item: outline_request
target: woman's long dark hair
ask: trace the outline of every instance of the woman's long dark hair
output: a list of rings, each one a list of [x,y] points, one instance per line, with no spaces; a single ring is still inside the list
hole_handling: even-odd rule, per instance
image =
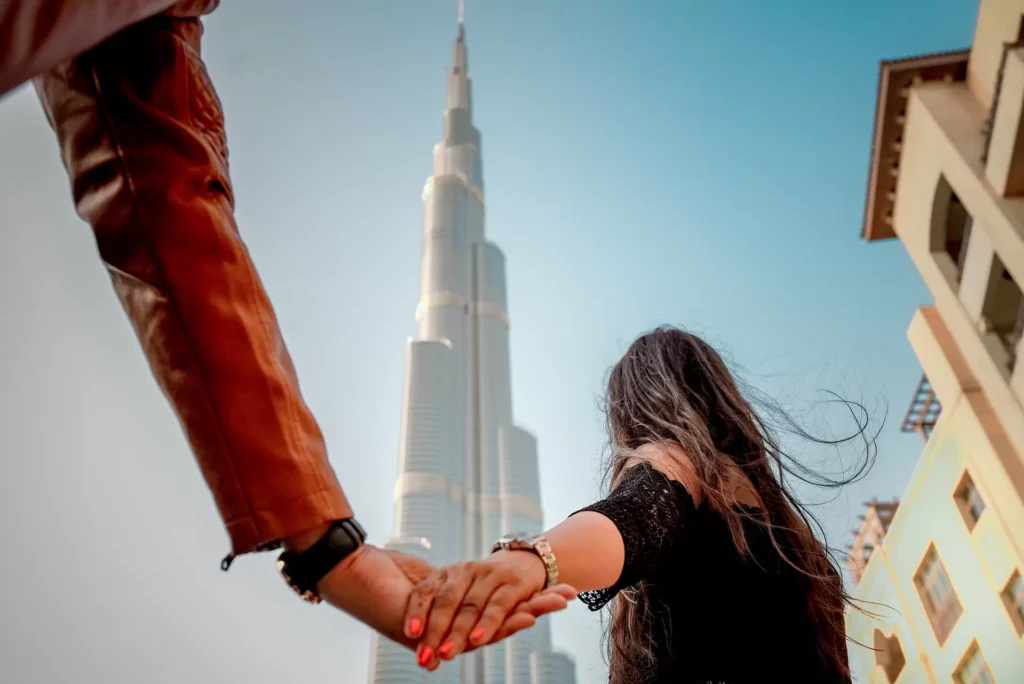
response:
[[[806,606],[814,632],[820,636],[819,653],[823,670],[849,676],[844,619],[845,606],[853,604],[843,588],[837,555],[812,530],[824,537],[822,527],[788,489],[785,481],[791,477],[816,486],[837,487],[862,477],[874,460],[874,436],[867,434],[866,411],[858,404],[846,403],[859,426],[855,434],[843,440],[820,440],[806,433],[776,404],[750,391],[745,394],[719,354],[698,336],[670,327],[661,327],[638,338],[610,373],[605,400],[610,453],[607,477],[613,487],[645,443],[677,445],[690,460],[703,500],[726,519],[736,548],[742,555],[750,552],[744,526],[745,519],[765,528],[780,559],[806,578],[808,588]],[[635,682],[653,666],[653,629],[645,582],[620,593],[613,606],[608,636],[612,683]],[[841,479],[817,474],[786,454],[780,446],[778,429],[821,444],[836,445],[862,438],[865,446],[864,458],[851,476]],[[727,474],[734,463],[750,481],[761,508],[742,510],[736,507],[733,493],[729,491]]]

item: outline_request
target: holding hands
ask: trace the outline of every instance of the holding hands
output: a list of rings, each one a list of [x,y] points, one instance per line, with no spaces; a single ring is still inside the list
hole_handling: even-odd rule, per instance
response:
[[[546,565],[537,554],[527,550],[501,550],[482,560],[457,564],[437,569],[414,587],[410,596],[404,623],[405,640],[417,643],[417,663],[431,672],[437,668],[442,660],[450,660],[458,655],[501,640],[535,624],[537,616],[564,609],[576,595],[576,590],[564,583],[545,589],[548,577]]]
[[[436,578],[446,575],[445,569],[436,570],[422,559],[393,550],[378,548],[365,543],[331,570],[317,585],[318,593],[324,601],[337,607],[394,641],[414,649],[419,645],[420,639],[410,635],[409,607],[423,602],[415,594],[417,587],[423,587],[423,597],[429,592],[429,587],[442,585]],[[534,625],[537,617],[565,608],[567,603],[564,593],[542,592],[519,605],[500,626],[500,639]],[[426,617],[420,617],[420,638]]]

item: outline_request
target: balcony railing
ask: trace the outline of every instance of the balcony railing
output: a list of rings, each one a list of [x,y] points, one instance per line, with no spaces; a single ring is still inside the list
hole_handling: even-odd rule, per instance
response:
[[[901,427],[902,432],[915,432],[919,434],[927,441],[941,414],[941,405],[927,377],[923,375],[916,390]]]

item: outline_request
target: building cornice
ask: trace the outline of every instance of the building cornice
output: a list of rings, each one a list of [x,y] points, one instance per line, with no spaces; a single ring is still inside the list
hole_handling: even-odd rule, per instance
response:
[[[418,324],[430,308],[441,307],[469,307],[469,311],[482,318],[494,318],[500,321],[507,329],[510,325],[510,319],[507,313],[503,308],[492,302],[482,301],[472,301],[461,293],[449,291],[435,291],[423,296],[417,305],[415,317]]]
[[[469,514],[501,514],[526,516],[541,523],[543,519],[543,511],[538,503],[519,493],[507,492],[499,494],[474,492],[450,481],[446,476],[437,473],[417,472],[407,472],[399,475],[395,485],[394,496],[396,502],[400,502],[403,496],[410,494],[437,493]]]
[[[942,80],[949,83],[966,80],[969,49],[881,62],[872,143],[865,211],[861,237],[870,242],[896,237],[893,222],[893,209],[895,201],[903,134],[906,121],[906,110],[910,88],[923,83]]]

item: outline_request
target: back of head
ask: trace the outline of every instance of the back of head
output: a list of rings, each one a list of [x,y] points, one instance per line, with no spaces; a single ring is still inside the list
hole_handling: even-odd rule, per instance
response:
[[[613,484],[637,456],[637,452],[644,444],[659,443],[677,447],[684,454],[695,477],[701,500],[721,514],[728,524],[735,544],[741,554],[749,551],[743,523],[745,519],[765,528],[780,559],[808,579],[807,611],[817,633],[821,635],[820,654],[824,668],[848,673],[843,616],[845,595],[839,574],[826,546],[811,533],[811,516],[783,485],[781,477],[795,466],[782,450],[775,435],[743,392],[721,356],[700,337],[675,328],[662,327],[638,337],[611,371],[606,391],[606,414],[611,457],[608,473]],[[622,593],[616,601],[610,630],[612,682],[629,680],[651,665],[651,632],[646,616],[646,590],[642,585]],[[749,484],[758,505],[756,512],[738,510],[730,484],[737,469]],[[798,465],[799,475],[806,475],[808,470]],[[674,464],[661,464],[670,471]]]
[[[712,491],[725,470],[721,455],[726,454],[741,467],[767,464],[755,414],[720,355],[707,343],[695,335],[670,327],[663,327],[638,337],[610,373],[606,395],[606,409],[610,440],[621,456],[648,443],[677,442],[692,460],[705,487]]]

